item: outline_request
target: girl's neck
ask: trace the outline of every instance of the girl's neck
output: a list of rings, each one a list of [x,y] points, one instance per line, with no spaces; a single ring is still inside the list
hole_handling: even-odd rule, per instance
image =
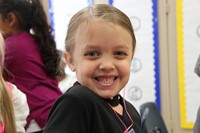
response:
[[[123,108],[121,104],[118,105],[114,107],[111,108],[118,113],[118,114],[123,115]]]

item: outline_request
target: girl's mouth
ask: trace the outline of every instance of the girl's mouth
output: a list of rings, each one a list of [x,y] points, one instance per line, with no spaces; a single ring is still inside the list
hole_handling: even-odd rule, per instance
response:
[[[107,86],[112,85],[114,81],[115,81],[117,77],[111,76],[113,77],[96,77],[95,79],[102,85]]]

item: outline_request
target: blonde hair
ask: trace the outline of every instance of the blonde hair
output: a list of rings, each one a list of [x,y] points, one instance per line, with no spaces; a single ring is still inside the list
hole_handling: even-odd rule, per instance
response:
[[[2,36],[0,33],[0,122],[3,124],[4,128],[4,133],[16,133],[16,127],[15,123],[14,112],[12,103],[11,99],[10,94],[8,91],[7,85],[6,84],[3,78],[2,73],[4,58],[4,41]]]
[[[75,14],[71,19],[68,25],[67,36],[66,34],[65,44],[65,48],[68,53],[72,54],[73,46],[75,42],[74,39],[76,32],[80,25],[84,23],[88,23],[88,25],[92,24],[88,22],[90,22],[92,20],[104,20],[121,26],[127,30],[130,34],[132,38],[133,51],[135,50],[136,42],[136,41],[132,25],[130,20],[128,16],[118,9],[112,6],[105,4],[98,4],[93,6],[84,8]]]

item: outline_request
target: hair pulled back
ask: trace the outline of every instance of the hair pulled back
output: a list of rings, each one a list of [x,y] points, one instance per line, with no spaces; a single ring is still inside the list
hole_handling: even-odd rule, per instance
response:
[[[32,33],[33,36],[38,44],[44,63],[46,67],[47,73],[51,76],[55,77],[60,75],[59,66],[60,59],[58,51],[56,48],[56,44],[54,39],[52,35],[52,31],[53,31],[50,25],[48,24],[47,17],[43,8],[39,0],[0,0],[0,13],[5,20],[8,16],[8,13],[13,12],[16,16],[18,20],[18,25],[21,30],[26,31]]]
[[[73,48],[74,43],[75,43],[74,39],[76,32],[80,25],[84,23],[88,24],[88,26],[92,23],[89,23],[93,20],[104,20],[121,26],[127,30],[130,34],[132,38],[133,51],[135,50],[136,42],[136,41],[133,28],[130,20],[128,16],[118,9],[112,6],[105,4],[96,4],[98,5],[91,6],[84,8],[75,14],[71,19],[68,25],[67,36],[66,34],[65,44],[65,48],[68,53],[72,54]]]

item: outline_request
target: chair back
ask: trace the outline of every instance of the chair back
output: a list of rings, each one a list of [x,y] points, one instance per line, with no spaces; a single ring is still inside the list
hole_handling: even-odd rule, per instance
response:
[[[149,102],[142,104],[140,107],[141,120],[142,128],[142,133],[168,133],[167,129],[164,122],[159,110],[158,109],[155,103],[151,102]]]

